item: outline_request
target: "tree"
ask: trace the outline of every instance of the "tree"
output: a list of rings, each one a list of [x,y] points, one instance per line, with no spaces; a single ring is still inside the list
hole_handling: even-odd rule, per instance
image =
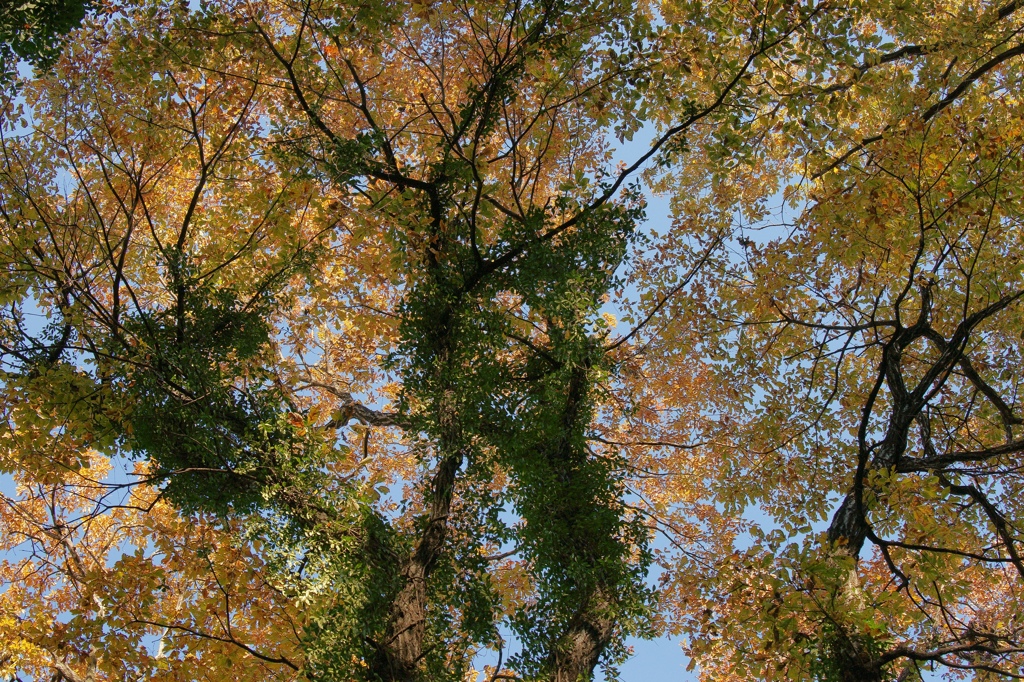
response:
[[[751,526],[747,550],[714,544],[699,555],[711,565],[678,571],[677,589],[700,605],[681,616],[697,637],[696,652],[725,663],[721,677],[806,675],[845,680],[916,679],[924,668],[972,672],[980,679],[1021,674],[1020,563],[1018,366],[1020,179],[1019,19],[1017,4],[953,8],[937,2],[907,11],[880,3],[848,14],[807,56],[764,84],[777,92],[740,121],[759,144],[759,162],[725,174],[715,204],[686,206],[688,216],[741,209],[755,222],[760,208],[740,193],[783,191],[795,215],[765,229],[766,238],[741,226],[737,255],[701,272],[705,303],[679,302],[671,312],[687,322],[651,335],[652,346],[714,359],[712,373],[743,406],[723,408],[709,438],[728,445],[706,475],[720,491],[716,499],[735,515],[756,504],[767,518]]]
[[[30,554],[4,566],[5,669],[78,679],[193,676],[191,661],[233,676],[397,680],[471,679],[483,649],[497,653],[487,678],[575,681],[624,659],[626,637],[682,630],[706,677],[913,678],[922,663],[1003,675],[1020,671],[1019,571],[1015,393],[1019,191],[1018,6],[979,7],[965,27],[947,7],[663,3],[541,0],[530,3],[293,3],[126,4],[90,24],[53,69],[23,89],[33,126],[18,128],[18,102],[6,102],[3,152],[5,469],[18,480],[1,522]],[[674,225],[647,233],[638,172],[656,189],[673,195]],[[659,128],[649,149],[612,171],[611,140],[633,137],[647,120]],[[754,241],[780,189],[798,217]],[[655,558],[665,569],[659,590],[646,579]],[[616,335],[609,299],[632,326]],[[520,650],[505,661],[509,631]],[[654,551],[654,531],[674,549]]]
[[[57,58],[66,35],[79,26],[92,4],[91,0],[11,0],[0,5],[0,78],[7,80],[13,77],[19,59],[25,60],[35,67],[47,67]]]

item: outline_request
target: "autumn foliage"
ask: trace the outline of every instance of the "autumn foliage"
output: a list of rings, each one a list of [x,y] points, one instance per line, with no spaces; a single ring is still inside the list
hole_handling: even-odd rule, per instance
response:
[[[613,675],[633,639],[677,635],[702,680],[833,680],[998,679],[1024,676],[1024,481],[1021,477],[1024,164],[1024,14],[1019,2],[649,2],[618,0],[371,2],[236,0],[182,3],[100,2],[49,68],[20,76],[0,101],[0,678],[15,680],[521,680],[575,682]]]

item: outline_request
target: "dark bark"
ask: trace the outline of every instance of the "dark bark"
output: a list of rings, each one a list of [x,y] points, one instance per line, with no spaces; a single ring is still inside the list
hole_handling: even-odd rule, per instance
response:
[[[871,529],[863,499],[869,470],[899,472],[924,469],[939,476],[953,494],[968,496],[983,507],[1010,557],[1023,574],[1013,538],[1006,528],[1003,515],[976,488],[954,484],[944,477],[945,468],[964,459],[982,459],[1006,452],[1016,452],[1019,444],[1013,441],[1012,425],[1020,423],[1004,400],[978,374],[965,353],[969,339],[980,323],[1014,303],[1023,294],[1004,296],[963,319],[948,340],[930,326],[933,284],[925,284],[920,287],[921,309],[915,322],[907,327],[897,326],[896,332],[882,347],[882,355],[876,380],[863,409],[858,437],[858,464],[852,488],[833,517],[827,533],[829,542],[837,552],[857,560],[865,541],[869,539],[880,547],[894,575],[905,584],[907,580],[888,553],[888,548],[901,543],[877,537]],[[968,379],[999,413],[1006,431],[1007,443],[983,451],[939,455],[932,443],[927,404],[947,380],[955,367],[960,367]],[[882,668],[900,655],[875,651],[856,635],[841,632],[830,637],[831,659],[843,682],[880,682],[883,678]],[[904,354],[910,346],[924,338],[939,351],[912,388],[904,380]],[[879,442],[869,443],[868,436],[877,398],[883,387],[887,390],[890,403],[885,420],[885,433]],[[916,421],[919,425],[923,457],[907,457],[911,428]],[[848,581],[841,589],[845,591],[857,583],[855,566]],[[921,551],[937,550],[922,543],[913,548]]]
[[[574,682],[591,679],[602,654],[614,638],[620,613],[619,594],[624,576],[601,564],[609,551],[626,552],[615,535],[618,525],[609,523],[610,518],[619,519],[618,514],[609,515],[599,494],[610,483],[592,469],[602,465],[588,457],[587,451],[572,437],[587,426],[592,417],[589,394],[593,387],[589,362],[573,369],[566,387],[559,433],[541,446],[545,450],[554,485],[560,489],[558,508],[550,510],[555,522],[568,534],[554,550],[553,564],[568,572],[570,566],[584,564],[592,580],[583,585],[576,585],[575,611],[562,632],[555,635],[542,678],[554,682]]]
[[[855,642],[845,637],[838,637],[833,643],[833,650],[835,654],[835,662],[842,682],[882,682],[883,678],[881,665],[877,656],[873,655]]]
[[[376,643],[376,655],[371,662],[371,669],[376,677],[387,682],[410,682],[420,679],[420,664],[424,656],[424,644],[428,603],[427,582],[433,569],[443,552],[447,533],[447,520],[451,506],[455,479],[462,460],[461,454],[441,460],[431,482],[430,509],[423,533],[413,553],[404,563],[401,573],[403,585],[394,599],[389,611],[387,633],[383,641]]]

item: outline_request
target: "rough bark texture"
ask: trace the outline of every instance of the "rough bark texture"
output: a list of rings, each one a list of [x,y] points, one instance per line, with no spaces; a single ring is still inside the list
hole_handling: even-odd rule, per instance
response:
[[[429,506],[420,536],[411,554],[403,561],[400,572],[401,586],[389,609],[385,638],[375,644],[376,653],[370,662],[371,673],[384,682],[414,682],[421,679],[422,662],[426,654],[424,645],[429,604],[428,581],[445,548],[449,518],[457,473],[466,455],[459,403],[453,384],[458,372],[466,370],[452,358],[453,326],[457,314],[458,296],[442,305],[434,322],[433,333],[421,339],[418,352],[435,360],[432,379],[437,394],[431,396],[432,410],[437,426],[437,450],[440,459],[431,479],[426,501]],[[428,264],[429,274],[443,283],[443,273],[437,262],[431,259]]]
[[[602,653],[612,639],[615,625],[613,602],[603,590],[599,589],[582,608],[564,635],[560,647],[553,652],[551,664],[552,674],[552,682],[573,682],[590,679]]]
[[[393,602],[389,613],[387,634],[383,642],[378,643],[377,654],[372,663],[373,673],[383,681],[408,682],[418,680],[420,664],[424,655],[424,643],[428,602],[427,581],[435,564],[443,552],[447,529],[447,519],[451,505],[455,478],[461,462],[461,455],[442,460],[432,478],[430,509],[425,529],[415,550],[404,564],[401,573],[403,585]]]

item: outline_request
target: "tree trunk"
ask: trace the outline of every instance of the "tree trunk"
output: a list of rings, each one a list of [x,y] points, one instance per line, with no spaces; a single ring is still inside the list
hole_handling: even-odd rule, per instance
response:
[[[463,457],[459,455],[442,459],[432,479],[430,509],[425,529],[412,555],[405,561],[401,573],[403,584],[393,602],[389,612],[387,634],[383,642],[377,643],[377,654],[371,663],[372,673],[385,682],[413,682],[419,679],[419,667],[424,654],[424,642],[428,602],[427,581],[438,559],[442,554],[447,533],[447,520],[451,505],[455,478]]]
[[[593,468],[600,466],[575,439],[573,435],[586,427],[592,417],[588,395],[593,386],[588,364],[583,364],[573,370],[566,385],[560,433],[545,445],[547,464],[552,475],[549,483],[561,489],[556,509],[548,510],[548,515],[557,519],[562,530],[569,534],[553,549],[555,564],[568,573],[562,580],[570,580],[572,565],[588,565],[593,582],[575,586],[574,600],[577,605],[575,613],[556,638],[548,655],[545,679],[554,682],[574,682],[591,679],[601,655],[614,637],[620,610],[616,593],[621,587],[622,575],[610,574],[601,565],[610,552],[627,553],[615,538],[618,527],[617,522],[609,523],[610,518],[618,519],[618,514],[608,515],[600,494],[608,484],[603,469],[597,477]]]
[[[582,607],[576,617],[567,629],[559,645],[552,653],[551,660],[552,682],[576,682],[580,680],[590,680],[601,654],[612,639],[615,624],[613,603],[603,588],[598,588]]]

